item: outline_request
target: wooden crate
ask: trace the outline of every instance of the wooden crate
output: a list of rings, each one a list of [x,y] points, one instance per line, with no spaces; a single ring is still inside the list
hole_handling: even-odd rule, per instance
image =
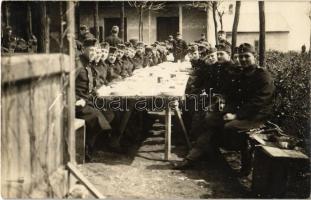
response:
[[[304,154],[298,151],[294,150],[288,150],[280,149],[276,147],[262,146],[258,146],[255,150],[255,157],[254,155],[252,186],[252,192],[259,197],[270,198],[306,198],[310,196],[310,187],[309,164],[309,158]]]

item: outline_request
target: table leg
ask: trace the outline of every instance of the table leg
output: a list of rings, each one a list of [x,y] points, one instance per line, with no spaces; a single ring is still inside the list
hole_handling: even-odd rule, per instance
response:
[[[131,108],[130,110],[125,112],[122,118],[120,125],[119,132],[120,134],[118,138],[119,142],[121,140],[121,136],[122,137],[128,122],[128,120],[129,120],[133,109]]]
[[[165,115],[165,128],[166,126],[165,133],[165,160],[169,160],[171,152],[171,108],[167,104]]]
[[[191,145],[188,135],[185,125],[181,116],[181,113],[178,107],[179,106],[176,106],[174,111],[176,116],[177,116],[178,120],[179,121],[182,128],[182,130],[184,134],[187,144],[188,148],[191,149]]]

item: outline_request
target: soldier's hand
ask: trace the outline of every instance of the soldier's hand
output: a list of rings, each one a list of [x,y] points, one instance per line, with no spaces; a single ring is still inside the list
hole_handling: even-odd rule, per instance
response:
[[[223,118],[225,121],[230,121],[236,119],[236,114],[228,113],[224,115]]]
[[[84,107],[86,105],[86,101],[83,99],[81,99],[75,102],[77,103],[74,105]]]

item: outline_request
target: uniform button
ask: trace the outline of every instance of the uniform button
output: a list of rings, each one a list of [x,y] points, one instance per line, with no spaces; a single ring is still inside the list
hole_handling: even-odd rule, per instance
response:
[[[241,92],[243,90],[239,88],[238,91]]]

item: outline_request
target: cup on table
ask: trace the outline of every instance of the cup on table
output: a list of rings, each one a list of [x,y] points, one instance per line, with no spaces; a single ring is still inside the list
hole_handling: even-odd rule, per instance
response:
[[[157,80],[158,83],[163,83],[163,77],[158,77]]]
[[[176,74],[170,74],[171,79],[172,78],[175,78],[176,76]]]

